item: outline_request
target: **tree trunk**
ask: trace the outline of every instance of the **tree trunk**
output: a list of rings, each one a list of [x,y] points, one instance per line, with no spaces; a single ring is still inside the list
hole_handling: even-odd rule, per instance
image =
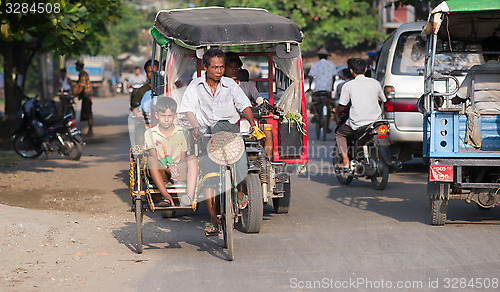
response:
[[[21,103],[24,92],[24,88],[26,79],[27,71],[35,53],[35,49],[31,50],[29,55],[27,55],[28,48],[27,50],[25,43],[15,42],[3,43],[4,47],[4,63],[5,97],[5,115],[14,114],[21,108]]]
[[[5,115],[16,113],[20,108],[21,104],[21,100],[18,98],[16,98],[17,92],[15,80],[13,78],[16,69],[14,63],[14,51],[16,50],[16,46],[11,43],[5,43],[4,50],[4,71],[5,93]]]

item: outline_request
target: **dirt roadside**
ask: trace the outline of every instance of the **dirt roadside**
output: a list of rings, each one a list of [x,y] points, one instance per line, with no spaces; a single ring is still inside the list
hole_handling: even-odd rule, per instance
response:
[[[96,135],[86,139],[83,156],[79,162],[67,160],[57,154],[32,160],[21,159],[11,150],[1,151],[0,159],[0,291],[59,291],[73,289],[84,291],[113,286],[114,281],[124,284],[131,279],[127,277],[109,277],[119,271],[148,260],[147,257],[137,255],[133,250],[135,239],[135,224],[132,213],[126,211],[130,210],[128,187],[128,150],[129,146],[127,122],[127,97],[121,97],[94,100],[95,129]],[[130,291],[137,290],[131,287]]]

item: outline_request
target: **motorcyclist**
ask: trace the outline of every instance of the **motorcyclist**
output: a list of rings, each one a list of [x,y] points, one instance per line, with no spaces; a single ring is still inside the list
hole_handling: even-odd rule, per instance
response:
[[[327,60],[329,53],[323,46],[317,53],[320,60],[313,64],[310,69],[308,74],[309,82],[309,92],[311,89],[311,85],[314,79],[315,85],[312,95],[312,99],[311,110],[313,114],[312,122],[316,122],[318,113],[317,104],[321,99],[322,94],[326,93],[330,102],[334,81],[337,71],[336,67],[334,63]],[[329,111],[331,111],[331,104],[329,101],[328,106]],[[331,130],[327,128],[327,132],[331,132]]]
[[[343,168],[349,168],[349,161],[347,145],[347,139],[355,134],[356,130],[375,121],[381,119],[382,111],[379,102],[385,102],[386,98],[380,85],[375,79],[369,78],[364,75],[367,69],[365,61],[360,58],[348,59],[348,67],[355,79],[348,82],[343,86],[340,98],[335,113],[341,113],[346,107],[350,103],[349,117],[345,123],[337,128],[336,135],[337,146],[342,157],[343,161],[336,167]]]

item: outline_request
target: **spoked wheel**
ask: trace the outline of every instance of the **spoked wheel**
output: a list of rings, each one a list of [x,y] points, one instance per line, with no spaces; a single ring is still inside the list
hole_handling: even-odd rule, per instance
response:
[[[321,113],[319,113],[317,114],[316,131],[316,139],[319,140],[322,134],[322,126],[321,128],[322,122],[322,117]]]
[[[263,210],[262,187],[260,181],[259,175],[256,173],[249,173],[246,177],[243,183],[243,187],[242,191],[248,198],[249,202],[246,208],[240,211],[242,214],[242,224],[243,230],[247,233],[258,233],[261,227],[263,219]]]
[[[232,235],[233,227],[233,205],[232,198],[233,188],[231,182],[231,174],[229,170],[225,170],[224,175],[223,181],[224,187],[224,198],[220,200],[223,202],[222,215],[222,224],[224,240],[224,244],[227,249],[227,261],[234,261],[233,248],[233,239]]]
[[[377,190],[384,190],[386,187],[388,182],[389,174],[389,167],[384,161],[382,157],[378,156],[378,158],[376,161],[376,165],[377,169],[375,175],[371,177],[371,180],[373,188]]]
[[[136,233],[137,247],[137,253],[142,254],[143,250],[143,235],[142,231],[143,219],[142,200],[140,199],[135,199],[135,209],[136,225],[136,229],[137,235]]]
[[[328,109],[326,105],[323,105],[322,110],[322,119],[321,123],[322,127],[322,135],[323,141],[326,141],[326,137],[328,129]]]
[[[69,159],[77,161],[81,158],[83,150],[82,145],[76,141],[71,138],[66,136],[65,138],[64,136],[63,142],[64,144],[62,145],[63,149],[63,154]]]
[[[429,197],[430,209],[430,217],[432,225],[440,226],[444,225],[446,220],[447,214],[448,201],[448,197],[450,189],[450,184],[446,183],[439,182],[429,181],[427,187],[427,192]]]
[[[16,136],[16,137],[14,141],[14,148],[15,152],[19,154],[21,156],[27,158],[35,158],[41,155],[42,151],[41,147],[38,147],[34,141],[25,134],[21,134],[23,135]]]

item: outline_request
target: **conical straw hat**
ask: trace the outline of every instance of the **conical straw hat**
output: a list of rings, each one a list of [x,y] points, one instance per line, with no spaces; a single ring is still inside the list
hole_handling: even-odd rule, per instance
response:
[[[243,139],[234,133],[225,131],[223,131],[214,134],[208,143],[207,148],[207,153],[210,159],[214,162],[220,165],[228,165],[237,162],[242,156],[245,150],[245,147]]]

